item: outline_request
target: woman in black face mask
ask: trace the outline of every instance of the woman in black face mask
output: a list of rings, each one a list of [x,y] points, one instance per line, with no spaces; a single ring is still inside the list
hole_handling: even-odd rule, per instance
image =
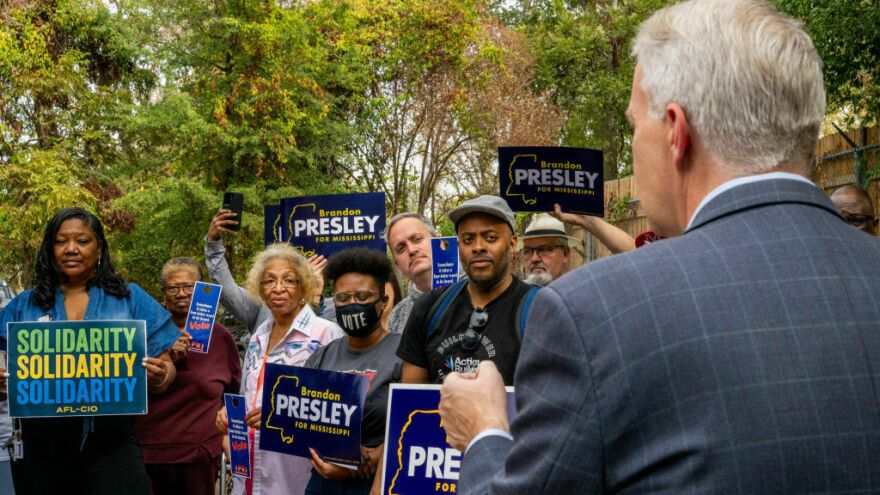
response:
[[[401,362],[396,353],[401,334],[389,334],[381,318],[389,299],[384,289],[392,273],[391,264],[384,254],[375,250],[356,248],[342,251],[332,256],[324,270],[324,278],[333,282],[337,322],[347,335],[321,348],[307,360],[305,367],[362,374],[370,379],[361,426],[362,457],[361,468],[356,471],[323,461],[314,450],[312,456],[313,472],[305,494],[368,495],[375,481],[377,485],[382,481],[376,475],[382,457],[389,383],[400,382]]]

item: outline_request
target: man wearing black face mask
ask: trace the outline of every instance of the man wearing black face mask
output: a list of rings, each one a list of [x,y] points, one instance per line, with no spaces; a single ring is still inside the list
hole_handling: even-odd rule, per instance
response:
[[[323,461],[313,450],[312,455],[313,472],[305,494],[342,493],[369,493],[374,481],[379,482],[376,472],[381,458],[385,430],[388,384],[400,381],[401,361],[394,355],[402,335],[390,333],[382,326],[381,317],[389,298],[384,292],[384,288],[391,275],[391,264],[383,253],[375,250],[356,248],[342,251],[332,256],[324,270],[324,276],[333,283],[337,322],[348,336],[333,341],[313,354],[305,363],[306,367],[366,375],[370,382],[364,408],[361,428],[362,464],[359,471],[354,471]]]
[[[469,279],[447,289],[438,289],[424,295],[414,303],[397,354],[403,361],[403,383],[440,383],[451,372],[474,372],[481,361],[491,359],[502,373],[506,385],[513,385],[513,375],[520,349],[522,327],[520,321],[532,286],[521,281],[511,274],[512,254],[517,244],[513,212],[501,197],[484,195],[467,201],[447,214],[456,227],[460,259]]]

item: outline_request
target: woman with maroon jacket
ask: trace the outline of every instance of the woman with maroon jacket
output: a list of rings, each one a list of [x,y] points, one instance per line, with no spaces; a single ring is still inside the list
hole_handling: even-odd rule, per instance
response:
[[[216,477],[219,469],[223,435],[214,428],[214,419],[223,405],[223,393],[238,393],[241,377],[241,364],[234,339],[225,327],[217,323],[213,326],[208,353],[187,352],[192,338],[184,327],[187,317],[195,282],[202,279],[201,267],[191,258],[173,258],[164,264],[161,275],[164,304],[182,334],[170,352],[177,368],[177,378],[163,395],[149,395],[149,414],[137,420],[137,434],[154,495],[213,495]]]

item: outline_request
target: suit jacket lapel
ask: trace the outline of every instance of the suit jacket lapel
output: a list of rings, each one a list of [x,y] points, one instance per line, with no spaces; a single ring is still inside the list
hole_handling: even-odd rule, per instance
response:
[[[814,186],[796,180],[778,179],[771,179],[741,185],[722,193],[705,205],[698,213],[687,233],[721,218],[747,210],[768,205],[788,203],[808,205],[827,210],[839,218],[839,213],[833,204],[821,190]]]

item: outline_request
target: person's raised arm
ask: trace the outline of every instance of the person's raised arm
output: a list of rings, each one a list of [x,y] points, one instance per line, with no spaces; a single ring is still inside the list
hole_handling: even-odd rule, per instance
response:
[[[621,229],[607,222],[603,218],[586,215],[567,213],[563,212],[558,204],[556,204],[553,211],[548,214],[567,224],[578,226],[590,233],[604,245],[614,254],[630,251],[635,249],[635,239]]]
[[[223,233],[233,234],[229,227],[238,223],[231,218],[236,214],[226,209],[221,209],[212,219],[205,241],[205,260],[209,277],[213,282],[222,286],[221,301],[225,308],[239,321],[247,326],[250,332],[259,324],[257,320],[260,314],[261,304],[251,298],[246,289],[238,285],[234,279],[225,257],[225,248],[222,241]]]

